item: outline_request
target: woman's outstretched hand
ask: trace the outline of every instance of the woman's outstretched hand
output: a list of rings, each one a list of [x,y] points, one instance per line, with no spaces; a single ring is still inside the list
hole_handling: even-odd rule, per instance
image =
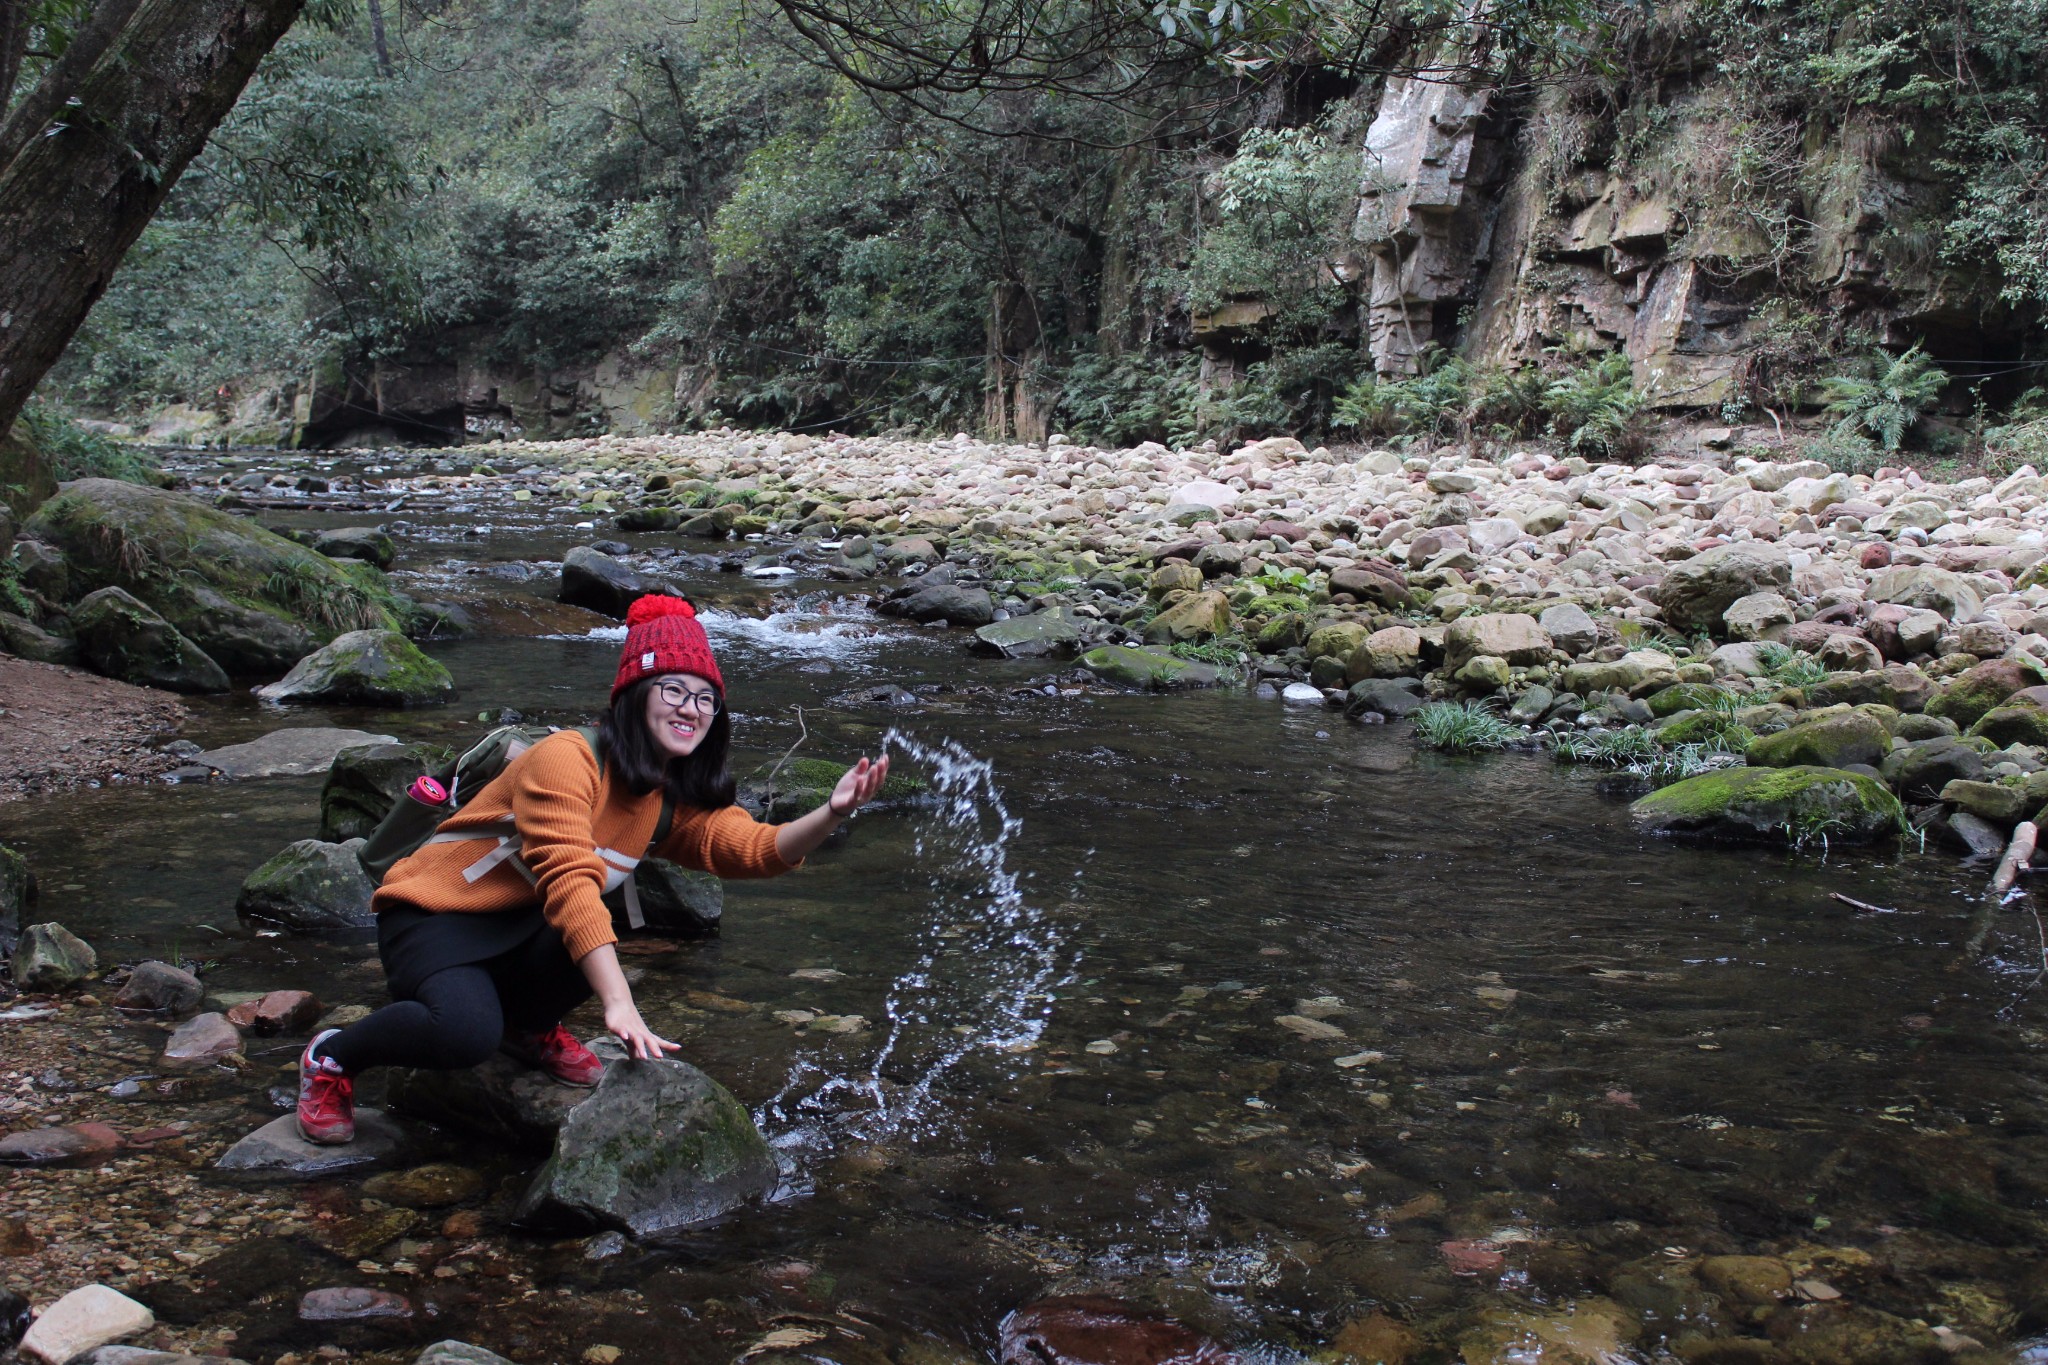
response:
[[[629,999],[608,1004],[604,1011],[604,1027],[625,1045],[630,1056],[641,1059],[660,1059],[664,1053],[679,1050],[680,1044],[662,1039],[646,1026],[635,1004]]]
[[[885,756],[873,762],[864,756],[839,779],[826,803],[832,814],[841,818],[848,817],[879,794],[886,780],[890,760]]]
[[[843,820],[880,794],[889,770],[889,759],[885,757],[873,760],[863,757],[840,777],[823,805],[789,822],[776,826],[776,851],[785,863],[795,864],[822,845]]]

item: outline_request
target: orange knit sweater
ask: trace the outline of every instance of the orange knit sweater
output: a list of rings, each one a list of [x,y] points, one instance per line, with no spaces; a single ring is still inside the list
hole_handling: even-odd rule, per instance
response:
[[[477,832],[488,837],[429,843],[396,864],[373,896],[374,911],[405,905],[432,912],[497,912],[539,902],[546,920],[560,931],[573,960],[615,939],[609,910],[599,898],[647,849],[659,819],[661,793],[636,796],[608,769],[602,778],[590,746],[574,731],[561,731],[537,742],[439,828],[438,834]],[[774,826],[758,822],[734,805],[718,810],[678,808],[669,839],[648,854],[725,878],[767,877],[793,868],[776,851]],[[499,849],[495,833],[514,834],[505,856],[479,873],[478,865]]]

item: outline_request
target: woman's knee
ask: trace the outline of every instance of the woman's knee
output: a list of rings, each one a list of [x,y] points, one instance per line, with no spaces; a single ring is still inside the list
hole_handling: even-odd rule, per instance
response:
[[[458,969],[429,978],[418,994],[430,1014],[429,1026],[436,1067],[443,1069],[462,1069],[480,1064],[496,1051],[502,1039],[504,1019],[497,992],[487,975],[474,969]]]

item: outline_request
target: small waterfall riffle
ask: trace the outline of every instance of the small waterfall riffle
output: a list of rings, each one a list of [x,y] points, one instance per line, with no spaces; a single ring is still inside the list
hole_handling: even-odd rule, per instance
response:
[[[915,960],[892,981],[884,1002],[889,1028],[872,1063],[853,1074],[831,1074],[811,1059],[798,1059],[781,1091],[756,1116],[785,1151],[830,1143],[820,1124],[859,1141],[917,1140],[945,1129],[944,1092],[965,1084],[997,1084],[1015,1073],[1046,1027],[1057,989],[1073,979],[1074,956],[1055,917],[1026,895],[1023,876],[1009,864],[1010,846],[1022,823],[1008,811],[995,781],[993,765],[950,738],[928,743],[893,727],[884,734],[881,748],[896,761],[910,761],[929,784],[929,797],[915,816],[914,867],[929,886],[929,915],[918,936]]]

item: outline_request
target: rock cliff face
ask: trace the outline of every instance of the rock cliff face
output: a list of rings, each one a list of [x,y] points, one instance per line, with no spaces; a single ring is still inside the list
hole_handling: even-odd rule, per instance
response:
[[[1413,373],[1417,351],[1433,342],[1497,364],[1528,360],[1550,345],[1627,352],[1639,383],[1664,407],[1715,407],[1746,381],[1804,312],[1839,338],[1855,327],[1896,348],[1923,341],[1934,354],[1961,361],[2013,353],[2023,322],[1999,302],[1995,285],[1943,265],[1935,226],[1952,192],[1931,167],[1938,130],[1901,130],[1866,121],[1825,128],[1772,123],[1745,110],[1705,63],[1689,64],[1681,51],[1658,77],[1654,108],[1576,108],[1570,91],[1550,91],[1512,108],[1496,90],[1396,79],[1384,91],[1363,146],[1361,188],[1353,235],[1372,256],[1370,294],[1362,301],[1368,347],[1381,373]]]

